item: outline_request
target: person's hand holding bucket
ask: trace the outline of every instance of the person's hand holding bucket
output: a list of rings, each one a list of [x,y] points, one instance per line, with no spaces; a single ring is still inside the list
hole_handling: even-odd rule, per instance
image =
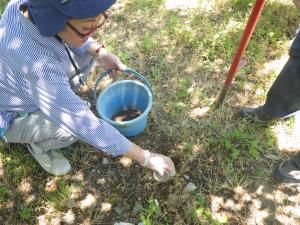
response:
[[[95,58],[96,61],[99,65],[101,67],[105,70],[112,69],[112,73],[114,74],[118,71],[125,71],[127,68],[121,61],[117,56],[111,53],[104,48],[102,48],[100,47],[97,53],[98,53],[96,57]]]

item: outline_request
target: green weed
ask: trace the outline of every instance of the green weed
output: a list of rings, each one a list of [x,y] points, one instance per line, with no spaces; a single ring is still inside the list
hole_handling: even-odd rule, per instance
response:
[[[142,37],[140,43],[141,50],[145,52],[146,53],[148,53],[152,51],[156,48],[156,43],[154,39],[149,35],[146,35]]]
[[[32,185],[36,199],[34,208],[16,212],[16,218],[9,217],[8,213],[2,213],[1,218],[10,219],[9,224],[23,224],[27,218],[33,219],[34,212],[43,213],[41,209],[50,204],[54,206],[54,215],[65,213],[67,199],[74,188],[80,191],[86,190],[80,183],[73,187],[69,185],[77,179],[74,174],[83,171],[83,179],[90,181],[105,177],[109,182],[91,188],[99,188],[100,195],[109,196],[113,187],[124,187],[121,198],[126,202],[132,203],[134,197],[128,193],[135,193],[136,197],[143,199],[145,195],[150,196],[156,192],[157,198],[165,201],[161,208],[152,196],[141,213],[133,216],[131,212],[123,210],[122,219],[139,221],[143,220],[145,224],[199,224],[203,225],[222,224],[231,219],[216,220],[209,204],[209,196],[216,193],[229,198],[227,188],[231,190],[249,180],[252,186],[254,179],[265,177],[270,169],[268,164],[261,163],[264,159],[261,155],[267,151],[273,151],[277,148],[275,138],[271,129],[241,121],[234,116],[236,106],[243,104],[252,105],[264,102],[266,93],[277,73],[259,74],[264,64],[270,60],[279,58],[288,48],[288,41],[291,40],[298,25],[296,11],[293,6],[279,1],[267,1],[244,55],[249,63],[235,77],[232,87],[225,100],[224,109],[211,112],[208,116],[197,121],[189,117],[191,108],[204,106],[212,104],[220,89],[225,77],[224,73],[229,67],[243,32],[254,1],[248,0],[207,1],[213,3],[211,11],[204,12],[199,8],[191,10],[165,10],[163,0],[120,0],[105,26],[98,31],[96,38],[105,43],[107,49],[120,57],[125,64],[145,75],[150,82],[156,96],[147,129],[141,136],[134,138],[141,145],[169,156],[176,154],[180,160],[177,168],[177,176],[170,183],[158,184],[145,178],[133,179],[136,174],[140,177],[141,171],[134,166],[119,171],[120,164],[111,158],[109,165],[103,167],[93,148],[78,143],[73,146],[79,151],[68,152],[73,168],[72,173],[60,179],[56,192],[48,193],[35,190],[43,190],[43,184],[48,174],[42,170],[24,146],[0,143],[0,154],[4,173],[3,178],[7,179],[9,186],[0,185],[0,203],[2,207],[6,202],[14,202],[16,197],[12,197],[11,190],[17,190],[21,179],[28,176],[34,180]],[[187,173],[198,184],[199,192],[204,193],[192,196],[190,202],[181,201],[175,204],[169,198],[174,189],[183,190],[185,185],[180,176]],[[76,204],[74,211],[78,220],[91,219],[91,223],[109,223],[110,221],[97,220],[92,210],[80,210]],[[239,220],[241,225],[247,219],[243,211],[232,214],[234,220]],[[104,216],[108,219],[121,217],[113,210]],[[101,172],[86,173],[87,169],[101,166]],[[202,147],[196,157],[193,155],[196,144]],[[0,0],[0,13],[8,1]],[[254,94],[246,98],[243,94],[246,90]],[[178,193],[178,200],[184,198],[185,194]],[[14,206],[9,206],[1,211],[6,212]],[[295,123],[291,119],[290,128]],[[264,92],[255,93],[262,88]],[[182,147],[182,152],[176,151]],[[52,215],[47,215],[50,221]],[[117,79],[123,78],[121,74]],[[17,198],[21,197],[19,192]]]
[[[170,219],[166,216],[162,214],[161,209],[157,200],[152,197],[148,200],[148,206],[145,208],[141,208],[142,212],[140,214],[140,220],[146,225],[152,225],[156,224],[163,225],[171,225],[171,223]],[[161,221],[163,222],[158,222]]]
[[[28,220],[32,218],[33,214],[33,209],[29,207],[25,207],[21,209],[20,208],[19,214],[22,220]]]
[[[220,138],[216,139],[212,139],[208,142],[212,144],[212,145],[216,144],[222,146],[228,153],[230,157],[229,156],[229,161],[233,161],[237,159],[243,151],[244,154],[245,153],[249,153],[249,154],[252,158],[256,159],[258,158],[260,153],[261,145],[259,145],[260,141],[256,138],[259,138],[259,134],[251,132],[237,128],[236,128],[231,131],[223,134],[222,134]]]
[[[1,16],[7,4],[8,0],[0,0],[0,14]]]
[[[155,81],[159,81],[159,80],[161,77],[161,68],[157,67],[153,67],[152,69],[151,67],[151,71],[149,75],[150,75],[152,80]]]
[[[8,189],[6,186],[2,185],[0,185],[0,204],[5,201],[6,198],[9,190]]]
[[[128,64],[130,57],[130,53],[125,51],[123,51],[119,53],[119,56],[122,61],[124,64]]]
[[[179,79],[179,88],[177,92],[177,95],[178,99],[184,100],[188,98],[189,96],[188,89],[189,83],[187,79]]]
[[[153,199],[152,197],[148,200],[148,204],[147,208],[144,208],[142,209],[143,213],[141,213],[140,218],[142,222],[146,225],[151,225],[151,217],[155,216],[153,215],[158,215],[160,213],[160,209],[158,203],[156,199]]]
[[[192,151],[193,147],[193,144],[189,142],[185,143],[184,143],[183,147],[183,151],[188,153]]]
[[[25,151],[20,148],[20,146],[15,146],[11,148],[9,152],[6,152],[9,154],[1,154],[0,152],[0,158],[1,156],[5,165],[5,170],[7,174],[7,176],[11,178],[11,181],[15,184],[19,183],[24,177],[29,176],[29,175],[40,171],[43,173],[45,172],[39,168],[39,166],[32,156],[28,153],[24,152]]]
[[[146,0],[142,1],[137,0],[133,1],[132,0],[131,9],[131,10],[135,11],[136,10],[151,10],[155,9],[163,3],[163,0]]]
[[[58,183],[58,188],[54,192],[46,193],[45,195],[45,199],[52,204],[53,204],[54,208],[55,208],[58,210],[64,209],[66,205],[66,202],[69,198],[71,194],[70,188],[66,183],[64,180],[59,180]]]
[[[192,203],[186,211],[187,212],[190,218],[190,223],[193,224],[202,224],[217,225],[226,224],[229,222],[228,221],[227,217],[217,220],[213,218],[213,215],[210,208],[206,206],[207,202],[207,199],[203,196],[199,194],[195,194],[197,195],[193,196]]]

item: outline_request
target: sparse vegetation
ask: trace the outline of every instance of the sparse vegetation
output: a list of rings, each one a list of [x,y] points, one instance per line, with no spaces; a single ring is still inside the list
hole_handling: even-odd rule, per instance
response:
[[[290,1],[276,0],[267,1],[245,55],[248,63],[237,75],[223,106],[217,110],[209,112],[206,117],[200,118],[199,112],[202,107],[211,106],[219,93],[254,2],[250,0],[228,0],[202,1],[197,8],[168,10],[165,6],[165,0],[119,0],[111,12],[109,22],[97,33],[97,38],[103,40],[108,49],[117,55],[130,67],[144,74],[151,83],[155,96],[155,102],[149,116],[148,127],[141,135],[131,140],[148,149],[168,155],[173,159],[177,169],[177,177],[166,183],[157,183],[153,179],[150,171],[144,170],[138,165],[124,166],[122,157],[114,158],[103,154],[83,143],[74,144],[71,149],[65,149],[64,153],[70,160],[73,168],[71,173],[58,179],[48,174],[41,169],[23,145],[11,145],[0,141],[0,224],[39,224],[38,221],[43,221],[47,224],[113,224],[119,221],[130,222],[134,224],[142,222],[146,225],[191,225],[250,224],[300,224],[299,215],[289,208],[299,205],[300,192],[293,188],[285,189],[275,183],[271,177],[272,170],[277,160],[285,157],[291,152],[281,146],[292,145],[297,138],[283,142],[280,135],[293,133],[296,122],[292,119],[265,125],[257,125],[245,120],[241,120],[236,117],[237,107],[243,105],[258,105],[263,103],[267,92],[278,72],[274,65],[269,63],[279,59],[286,53],[297,27],[296,10]],[[190,181],[198,187],[193,192],[187,192],[185,188]],[[0,13],[8,1],[0,0]],[[96,77],[92,76],[88,82],[93,87]],[[108,164],[102,164],[103,157],[108,158]],[[274,64],[280,69],[284,62]]]

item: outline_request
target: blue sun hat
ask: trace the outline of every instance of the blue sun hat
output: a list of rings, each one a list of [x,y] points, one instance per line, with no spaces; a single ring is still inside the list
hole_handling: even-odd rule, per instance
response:
[[[83,19],[93,17],[98,15],[106,10],[112,6],[117,0],[29,0],[28,5],[29,13],[42,36],[53,36],[63,29],[67,22],[68,18]]]

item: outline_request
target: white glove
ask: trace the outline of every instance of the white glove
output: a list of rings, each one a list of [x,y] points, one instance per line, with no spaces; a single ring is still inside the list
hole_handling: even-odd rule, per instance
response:
[[[146,149],[144,152],[144,161],[142,165],[143,166],[153,170],[153,175],[156,180],[160,182],[164,182],[176,174],[175,167],[173,161],[168,157],[161,154],[154,153],[150,152]]]
[[[99,66],[100,66],[105,70],[111,69],[115,70],[122,71],[126,70],[127,67],[123,64],[119,58],[105,49],[106,48],[101,48],[99,53],[97,57],[95,59],[97,63],[98,61]]]

